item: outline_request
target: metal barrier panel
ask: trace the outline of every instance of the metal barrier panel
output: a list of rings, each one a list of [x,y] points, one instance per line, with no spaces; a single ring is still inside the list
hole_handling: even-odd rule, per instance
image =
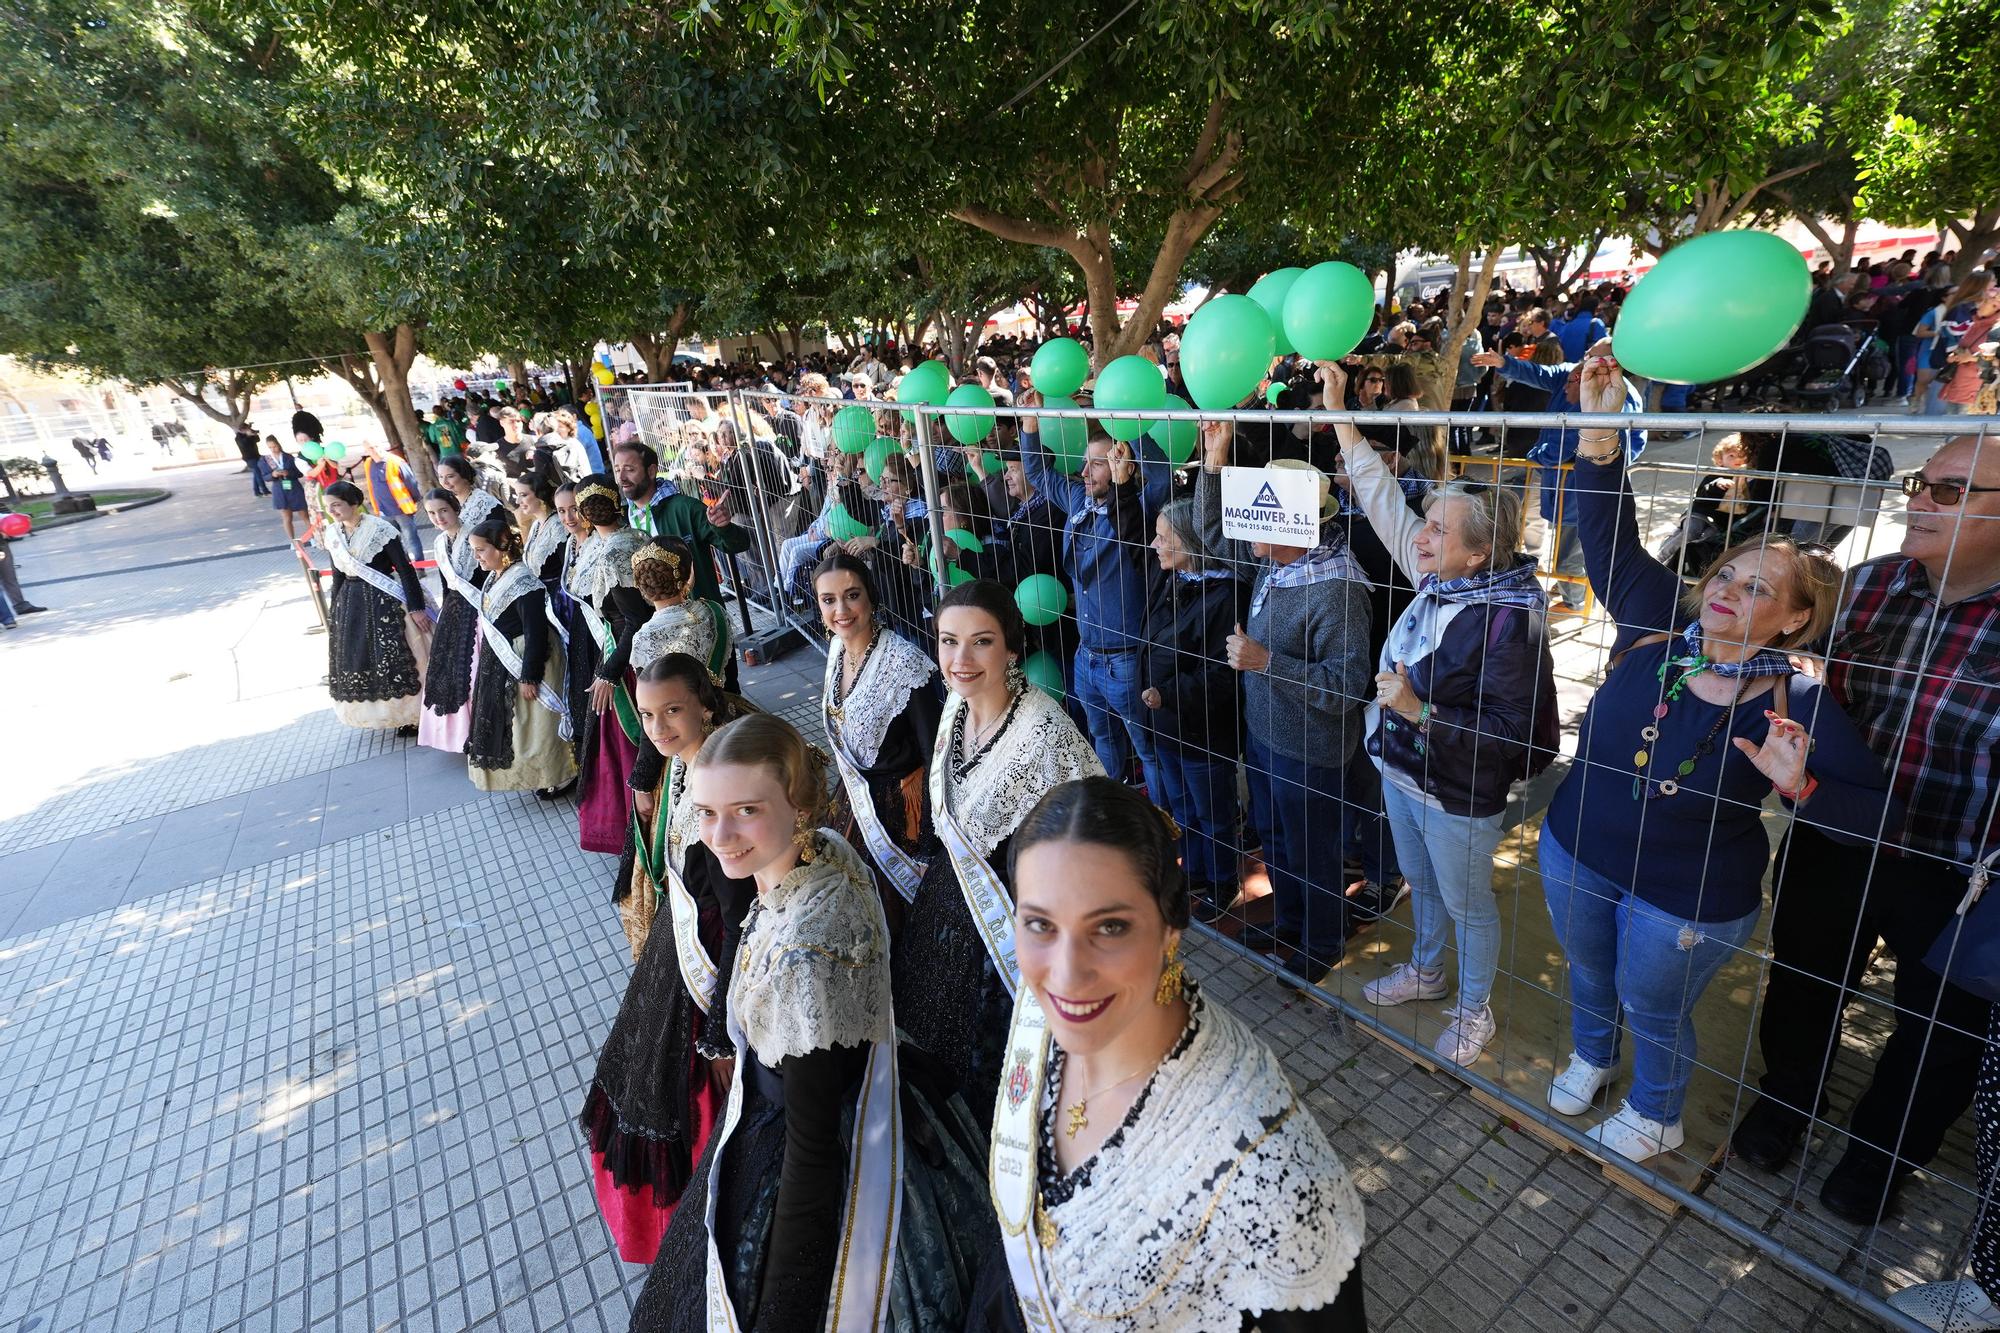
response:
[[[1988,1007],[1924,968],[1926,947],[1954,948],[1959,896],[1988,844],[2000,734],[2000,621],[1952,619],[1951,606],[2000,597],[2000,503],[1950,489],[2000,448],[1995,419],[1776,415],[1042,411],[1035,407],[902,411],[870,402],[901,461],[874,484],[836,453],[806,460],[855,501],[890,622],[920,643],[932,641],[930,610],[952,580],[1054,575],[1068,595],[1060,617],[1029,629],[1028,672],[1067,704],[1114,775],[1141,782],[1183,827],[1182,862],[1219,908],[1211,929],[1262,957],[1278,947],[1297,981],[1412,1058],[1460,1077],[1541,1136],[1576,1148],[1628,1093],[1663,1116],[1677,1109],[1682,1142],[1641,1162],[1604,1155],[1623,1182],[1659,1202],[1687,1208],[1897,1327],[1912,1327],[1880,1299],[1886,1283],[1956,1276],[1981,1202],[1967,1109]],[[1733,739],[1774,727],[1755,674],[1718,689],[1678,643],[1644,643],[1733,609],[1766,631],[1797,621],[1795,567],[1824,573],[1833,630],[1788,650],[1824,686],[1798,686],[1819,787],[1800,805],[1778,798]],[[1509,507],[1474,487],[1431,498],[1452,477],[1515,496],[1541,584],[1578,607],[1513,623],[1486,601],[1468,659],[1438,670],[1440,609],[1477,599],[1444,601],[1398,556],[1461,540],[1467,506]],[[1217,476],[1202,467],[1211,446],[1219,463],[1307,459],[1334,476],[1332,515],[1313,553],[1221,541]],[[1857,1229],[1818,1204],[1821,1180],[1849,1155],[1911,1179],[1878,1226]],[[1557,446],[1523,459],[1503,448],[1582,427],[1650,431],[1618,491]],[[1765,1095],[1803,1130],[1801,1147],[1765,1171],[1729,1155],[1729,1134]],[[1144,436],[1129,481],[1099,422],[1193,422],[1201,437],[1178,468]],[[1335,425],[1358,427],[1396,486],[1373,512],[1350,490]],[[1613,1069],[1611,1092],[1572,1117],[1550,1105],[1551,1085],[1583,1048]],[[1492,1036],[1463,1066],[1447,1036],[1464,988],[1488,989]],[[1944,582],[1952,603],[1915,602],[1925,623],[1894,639],[1878,607],[1913,578]],[[1019,447],[994,458],[943,433],[952,416],[1018,425]],[[1561,738],[1545,770],[1512,782],[1537,717],[1553,713]],[[1414,720],[1382,716],[1401,662],[1432,694]],[[1407,1004],[1370,989],[1419,954],[1438,965]],[[1715,722],[1681,754],[1666,739],[1675,710]],[[1547,642],[1554,671],[1485,684]],[[1599,710],[1615,648],[1640,656]],[[786,562],[795,577],[826,543],[810,529]],[[1724,553],[1775,538],[1723,566],[1736,591],[1702,581]],[[1466,795],[1497,780],[1507,799],[1496,815]],[[1898,474],[1945,485],[1906,503]],[[1702,641],[1729,657],[1726,628]],[[1885,641],[1917,647],[1884,661]]]

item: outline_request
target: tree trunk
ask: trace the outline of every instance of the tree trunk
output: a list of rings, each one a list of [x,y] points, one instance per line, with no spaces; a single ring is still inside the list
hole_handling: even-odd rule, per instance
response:
[[[427,489],[436,485],[436,479],[409,388],[408,373],[418,352],[415,326],[405,322],[386,332],[369,332],[364,335],[388,411],[396,429],[392,439],[400,443],[420,482]]]
[[[1441,394],[1441,402],[1424,401],[1423,406],[1436,410],[1448,409],[1455,389],[1457,369],[1463,347],[1478,323],[1491,290],[1501,247],[1493,243],[1487,249],[1476,275],[1471,276],[1469,289],[1462,290],[1459,285],[1470,271],[1470,251],[1462,252],[1450,302],[1455,315],[1448,325],[1446,342],[1440,358],[1451,370],[1450,377],[1426,382],[1427,396]]]
[[[1947,220],[1948,234],[1958,243],[1958,254],[1950,266],[1954,285],[1964,281],[1985,249],[2000,241],[2000,203],[1995,203],[1979,210],[1966,222]]]
[[[523,388],[529,384],[529,374],[527,364],[524,358],[516,356],[508,361],[509,381],[511,388]]]
[[[663,382],[664,363],[667,359],[667,353],[662,344],[649,333],[642,331],[636,331],[629,335],[629,340],[642,359],[648,384]]]

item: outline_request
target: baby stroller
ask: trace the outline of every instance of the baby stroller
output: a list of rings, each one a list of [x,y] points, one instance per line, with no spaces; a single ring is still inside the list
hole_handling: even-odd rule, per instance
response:
[[[1859,409],[1867,399],[1861,368],[1875,347],[1874,338],[1846,324],[1825,324],[1816,328],[1798,347],[1802,357],[1792,395],[1803,407],[1833,411],[1842,406]]]
[[[1794,475],[1772,478],[1723,471],[1702,478],[1683,524],[1658,552],[1660,560],[1692,583],[1729,547],[1768,533],[1786,534],[1799,541],[1837,545],[1880,504],[1882,488],[1851,483],[1888,480],[1894,469],[1889,450],[1861,437],[1830,434],[1746,435],[1744,439],[1753,452],[1751,472],[1781,472]]]

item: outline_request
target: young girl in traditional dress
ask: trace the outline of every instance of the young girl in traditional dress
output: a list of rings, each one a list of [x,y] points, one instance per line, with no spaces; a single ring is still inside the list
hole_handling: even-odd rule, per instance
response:
[[[635,673],[667,652],[682,652],[705,663],[713,676],[721,680],[730,652],[730,635],[726,614],[719,603],[689,595],[693,577],[695,557],[688,545],[675,537],[656,537],[638,549],[632,557],[635,587],[654,610],[650,618],[635,632],[631,662]]]
[[[441,536],[435,544],[436,565],[443,584],[439,614],[431,642],[423,692],[423,709],[418,725],[419,744],[453,753],[463,753],[470,724],[470,702],[478,636],[477,609],[485,574],[473,557],[459,499],[445,487],[432,490],[425,497],[426,514]]]
[[[629,662],[634,634],[649,617],[649,608],[633,582],[632,557],[648,539],[626,526],[624,505],[608,480],[596,474],[578,485],[575,504],[582,520],[590,525],[593,533],[581,542],[565,582],[581,622],[581,632],[573,635],[572,651],[588,654],[592,663],[580,767],[579,844],[587,851],[616,854],[625,850],[630,804],[626,786],[642,730],[630,695]]]
[[[336,715],[346,725],[367,729],[415,729],[419,712],[419,673],[408,635],[425,622],[423,589],[392,524],[364,511],[361,491],[350,483],[338,482],[325,491],[329,518],[322,539],[332,559],[328,681]]]
[[[994,1128],[989,1170],[1015,1300],[1028,1326],[1040,1330],[1170,1333],[1348,1333],[1366,1328],[1358,1260],[1363,1241],[1363,1206],[1345,1170],[1269,1048],[1229,1010],[1206,1000],[1178,957],[1191,906],[1170,820],[1130,787],[1099,776],[1063,784],[1045,795],[1014,834],[1012,854],[1021,985],[1008,1042],[1008,1070]],[[1020,1327],[1000,1310],[1008,1296],[989,1268],[978,1306],[990,1327]]]
[[[818,564],[811,580],[821,619],[830,636],[821,705],[826,732],[851,813],[853,841],[869,855],[886,885],[894,889],[903,905],[914,899],[936,845],[928,809],[926,778],[937,735],[940,710],[936,665],[924,650],[890,628],[883,618],[873,576],[865,563],[836,546]]]
[[[1089,742],[1050,696],[1027,684],[1020,665],[1025,630],[1012,596],[995,582],[980,580],[950,590],[937,612],[938,658],[949,691],[928,776],[931,815],[942,849],[930,862],[898,938],[893,974],[899,1012],[906,1034],[944,1067],[982,1125],[992,1117],[1008,1015],[1018,983],[1012,905],[1004,875],[1008,837],[1042,794],[1065,780],[1103,772]]]
[[[754,877],[757,889],[728,978],[727,1026],[740,1057],[721,1123],[688,1190],[694,1205],[677,1209],[634,1313],[634,1330],[963,1330],[974,1265],[991,1239],[977,1159],[984,1146],[963,1105],[900,1075],[891,1002],[886,924],[868,865],[838,835],[817,825],[827,797],[824,760],[783,720],[757,713],[724,727],[704,745],[689,776],[689,793],[699,834],[727,873]]]
[[[647,793],[647,808],[635,819],[636,861],[632,874],[632,895],[650,914],[663,899],[671,927],[650,932],[603,1050],[580,1119],[589,1147],[600,1210],[624,1260],[650,1264],[715,1119],[732,1052],[719,1013],[737,934],[756,887],[752,881],[724,876],[711,852],[695,835],[692,807],[686,800],[688,766],[713,730],[733,717],[733,704],[714,684],[704,664],[682,654],[667,654],[638,673],[634,699],[650,742],[671,759],[664,779]],[[698,1048],[705,1047],[726,1063],[714,1069]]]
[[[570,781],[575,775],[574,759],[563,733],[571,724],[562,692],[563,668],[559,642],[553,646],[546,613],[546,593],[531,567],[522,558],[522,537],[501,515],[486,519],[468,534],[467,540],[486,578],[481,591],[478,655],[466,752],[471,780],[480,790],[542,790]]]

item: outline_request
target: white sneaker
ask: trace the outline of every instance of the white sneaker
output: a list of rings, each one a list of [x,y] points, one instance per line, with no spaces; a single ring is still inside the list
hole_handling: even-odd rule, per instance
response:
[[[1589,1063],[1579,1054],[1573,1051],[1565,1068],[1550,1085],[1547,1096],[1548,1105],[1559,1114],[1570,1116],[1582,1115],[1590,1109],[1596,1097],[1612,1080],[1616,1072],[1615,1068],[1599,1068]]]
[[[2000,1328],[2000,1310],[1976,1280],[1966,1279],[1919,1284],[1899,1290],[1887,1298],[1888,1305],[1928,1328],[1943,1333],[1992,1333]]]
[[[1380,978],[1363,986],[1362,995],[1365,1001],[1374,1006],[1391,1007],[1418,1000],[1431,1000],[1443,997],[1449,989],[1441,970],[1434,979],[1427,979],[1414,963],[1405,963]]]
[[[1685,1139],[1680,1121],[1665,1123],[1645,1117],[1634,1110],[1628,1101],[1622,1103],[1614,1114],[1586,1132],[1605,1151],[1636,1161],[1642,1161],[1680,1147]]]
[[[1476,1059],[1495,1034],[1496,1022],[1489,1006],[1481,1005],[1476,1008],[1456,1006],[1446,1011],[1451,1021],[1433,1047],[1439,1056],[1461,1066],[1468,1065]]]

